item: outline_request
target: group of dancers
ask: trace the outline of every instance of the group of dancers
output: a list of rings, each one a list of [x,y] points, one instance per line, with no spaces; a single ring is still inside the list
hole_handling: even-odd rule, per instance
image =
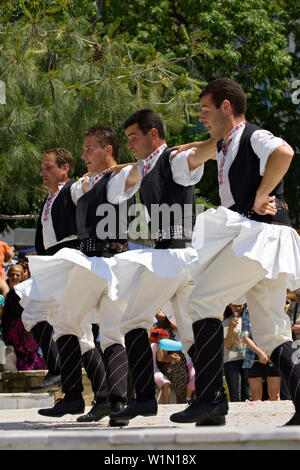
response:
[[[125,426],[136,416],[151,416],[157,413],[152,351],[148,337],[154,316],[168,301],[172,303],[178,329],[185,351],[192,359],[195,369],[195,399],[183,410],[170,416],[171,421],[178,423],[194,423],[198,426],[225,425],[228,405],[223,385],[223,313],[227,305],[245,295],[251,319],[254,340],[269,356],[274,366],[286,383],[296,410],[288,425],[300,425],[300,348],[292,339],[290,320],[284,312],[287,288],[293,291],[300,287],[300,238],[290,223],[287,206],[283,196],[283,179],[293,158],[294,151],[285,141],[246,121],[246,98],[243,89],[233,80],[224,78],[210,81],[200,94],[200,120],[208,129],[210,139],[173,148],[167,146],[162,119],[150,109],[142,109],[129,116],[124,123],[124,131],[136,163],[118,165],[118,136],[111,128],[99,125],[85,131],[82,159],[86,162],[87,173],[77,181],[72,180],[73,156],[65,149],[48,149],[42,156],[41,177],[49,193],[44,202],[37,228],[36,242],[38,254],[29,259],[31,278],[15,287],[23,309],[22,321],[42,349],[50,374],[54,377],[60,376],[64,397],[51,408],[38,410],[41,415],[62,416],[68,413],[81,414],[77,421],[98,421],[109,415],[109,426]],[[220,207],[206,211],[194,217],[195,200],[194,187],[202,178],[205,161],[217,159]],[[147,214],[152,246],[128,251],[127,233],[131,226],[137,228],[135,210],[138,196]],[[85,415],[81,374],[82,363],[91,382],[94,394],[94,407]],[[127,401],[127,377],[129,369],[136,397]],[[92,323],[100,324],[100,352],[95,346]]]

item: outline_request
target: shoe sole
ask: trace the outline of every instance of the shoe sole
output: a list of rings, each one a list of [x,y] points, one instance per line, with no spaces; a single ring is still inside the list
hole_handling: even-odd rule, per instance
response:
[[[111,415],[111,419],[113,419],[115,421],[125,421],[133,419],[138,416],[149,417],[158,415],[157,414],[157,410],[156,412],[148,413],[129,415],[124,416],[120,417],[112,417]]]
[[[206,422],[210,423],[212,421],[216,418],[216,422],[218,422],[218,419],[225,420],[225,415],[227,414],[228,410],[229,409],[225,410],[219,410],[219,414],[217,410],[213,410],[210,412],[203,413],[202,415],[192,417],[188,417],[181,413],[177,413],[173,415],[170,416],[170,421],[177,423],[185,424],[190,423],[200,423],[197,425],[202,425],[202,423]],[[214,424],[207,424],[210,425],[216,425]],[[220,423],[223,424],[225,423]],[[216,424],[219,425],[221,424]]]
[[[40,412],[40,410],[38,410],[38,413],[43,416],[50,417],[62,417],[69,414],[74,415],[80,414],[84,413],[84,408],[83,410],[73,411],[69,411],[65,413],[61,414],[45,414]]]
[[[225,416],[215,416],[217,417],[212,417],[196,422],[196,426],[221,426],[226,424],[226,420]]]
[[[294,416],[288,421],[288,422],[283,425],[283,427],[288,426],[296,426],[294,425],[298,426],[300,425],[300,421],[298,417],[297,418],[296,420]]]
[[[129,423],[129,419],[127,420],[123,419],[125,420],[120,420],[110,419],[109,424],[110,427],[120,427],[127,426]]]
[[[102,415],[98,417],[90,418],[84,418],[83,416],[76,419],[78,420],[75,421],[80,422],[97,422],[106,417],[107,415],[108,417],[109,412],[106,414]]]
[[[101,420],[102,418],[87,419],[83,419],[77,418],[77,420],[75,421],[84,423],[91,422],[97,422]]]

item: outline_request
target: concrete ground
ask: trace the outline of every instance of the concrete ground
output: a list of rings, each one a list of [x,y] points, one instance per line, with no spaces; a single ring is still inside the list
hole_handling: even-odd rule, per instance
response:
[[[37,407],[31,409],[32,403],[28,401],[30,408],[10,409],[0,409],[0,450],[100,450],[105,451],[109,457],[113,456],[115,451],[137,451],[141,450],[178,452],[187,451],[195,451],[193,455],[202,450],[300,450],[300,426],[283,426],[295,412],[291,401],[269,402],[257,402],[229,403],[229,412],[226,419],[226,425],[218,427],[197,427],[193,424],[173,424],[169,419],[170,414],[182,410],[186,405],[159,405],[158,414],[154,417],[137,417],[130,421],[129,426],[122,428],[109,428],[108,423],[109,419],[105,418],[99,423],[76,423],[77,416],[67,415],[61,418],[49,418],[41,416],[37,412],[39,405],[45,407],[44,397],[40,396],[41,401],[36,403]],[[86,407],[87,412],[91,407]],[[144,463],[145,459],[138,463]]]

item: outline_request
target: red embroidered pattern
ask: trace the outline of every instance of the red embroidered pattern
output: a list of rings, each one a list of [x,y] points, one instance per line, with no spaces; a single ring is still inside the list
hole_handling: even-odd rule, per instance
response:
[[[223,141],[221,149],[223,154],[221,158],[221,160],[219,164],[218,175],[219,185],[223,184],[223,173],[225,162],[226,155],[228,151],[228,149],[232,141],[233,137],[233,136],[240,128],[245,126],[247,122],[242,122],[235,126],[229,134],[227,142]]]
[[[57,195],[62,187],[63,187],[64,183],[60,183],[59,182],[57,191],[52,195],[50,193],[48,196],[45,204],[45,208],[43,218],[44,216],[43,220],[46,221],[48,220],[51,210],[52,204],[54,199]]]
[[[158,157],[164,150],[167,146],[167,144],[163,144],[146,158],[144,161],[144,175],[142,176],[146,176],[147,172],[148,174],[149,172],[154,164],[154,163]]]

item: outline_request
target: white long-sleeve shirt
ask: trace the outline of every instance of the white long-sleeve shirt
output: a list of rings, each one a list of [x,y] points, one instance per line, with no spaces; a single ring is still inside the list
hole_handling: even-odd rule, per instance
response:
[[[110,203],[115,204],[119,204],[133,196],[140,187],[141,181],[131,187],[125,191],[126,181],[132,166],[128,165],[121,170],[118,174],[112,172],[107,187],[107,198]],[[170,162],[173,178],[175,182],[184,186],[194,185],[201,180],[204,169],[204,165],[201,165],[196,169],[190,172],[188,164],[188,157],[191,149],[180,153],[173,160],[170,156]],[[138,161],[138,168],[142,179],[144,176],[144,168],[149,166],[147,173],[149,173],[155,166],[159,158],[150,159],[152,153],[147,159]],[[71,186],[71,196],[74,204],[77,204],[78,199],[83,195],[82,184],[85,178],[81,178]],[[90,188],[104,176],[100,174],[101,175],[95,175],[90,178]],[[160,148],[162,153],[162,145]],[[152,165],[148,165],[150,161]]]

